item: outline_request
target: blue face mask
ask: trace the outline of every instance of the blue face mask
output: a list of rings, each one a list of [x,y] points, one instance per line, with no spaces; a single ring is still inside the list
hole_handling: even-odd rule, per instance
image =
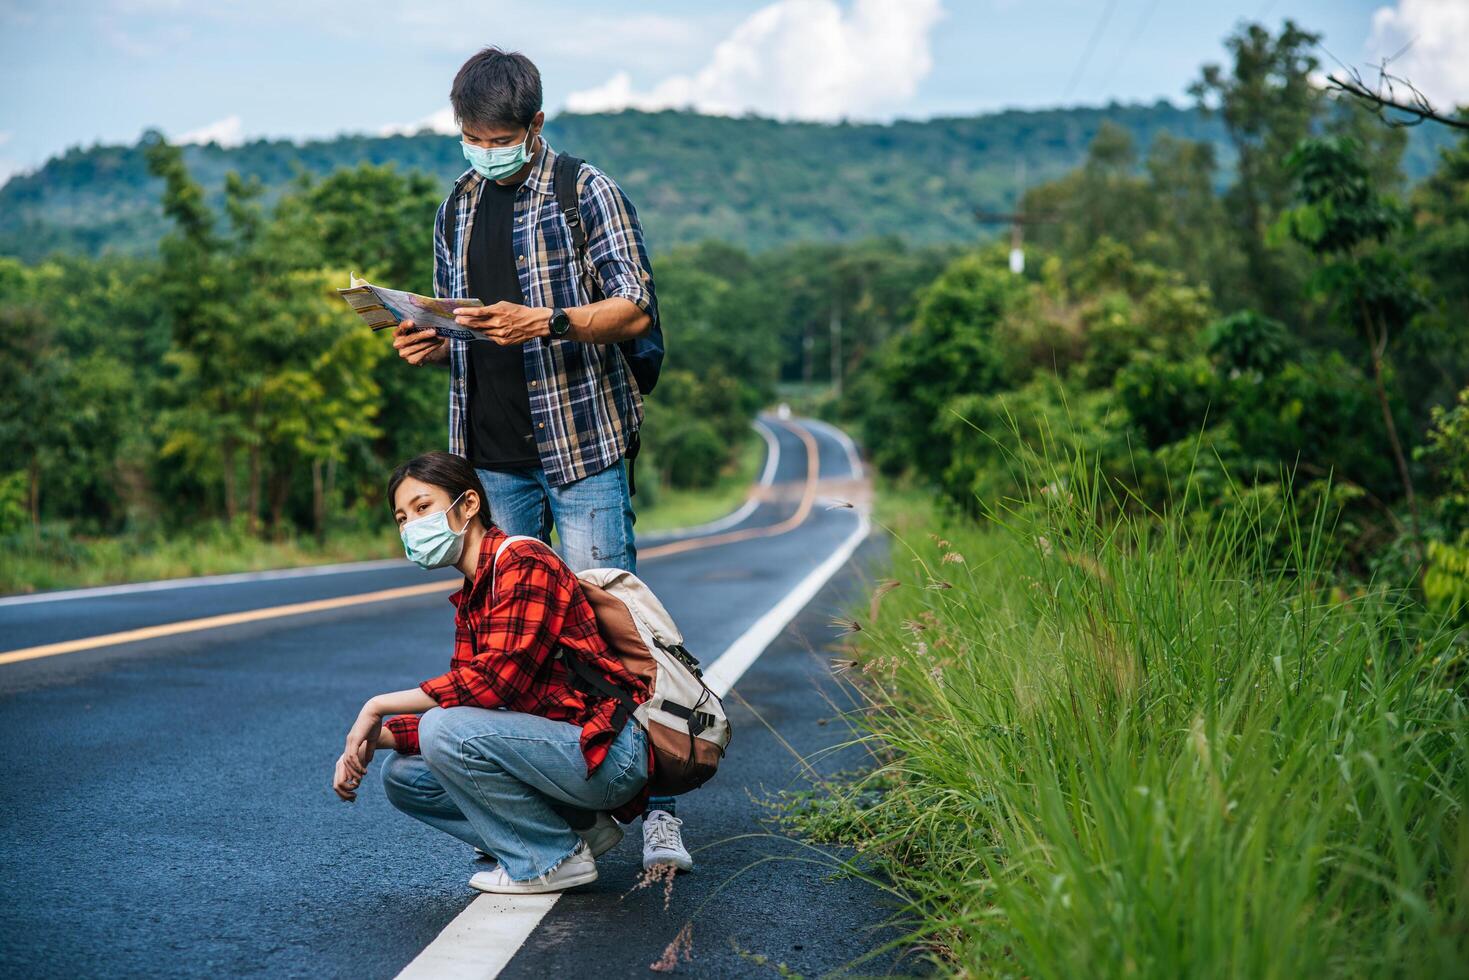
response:
[[[501,180],[518,172],[530,158],[530,134],[527,128],[527,135],[523,143],[510,147],[485,148],[460,141],[464,156],[474,170],[484,177],[491,180]]]
[[[468,524],[467,519],[464,528],[455,533],[449,522],[448,515],[463,497],[463,492],[447,509],[403,524],[400,529],[406,557],[427,571],[451,565],[458,561],[463,549],[464,537]]]

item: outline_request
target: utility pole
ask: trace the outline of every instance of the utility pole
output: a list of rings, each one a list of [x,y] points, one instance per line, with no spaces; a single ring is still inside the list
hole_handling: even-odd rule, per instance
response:
[[[1025,264],[1024,251],[1024,225],[1029,224],[1052,223],[1060,219],[1056,215],[1039,213],[1026,214],[1018,210],[1013,213],[1000,213],[975,210],[975,219],[982,224],[1009,224],[1011,228],[1011,245],[1009,257],[1009,267],[1012,274],[1019,275],[1023,273]],[[1025,163],[1022,159],[1017,162],[1017,202],[1022,201],[1025,189]]]
[[[840,302],[838,296],[833,293],[830,321],[830,375],[835,395],[840,398],[842,392],[842,324]]]

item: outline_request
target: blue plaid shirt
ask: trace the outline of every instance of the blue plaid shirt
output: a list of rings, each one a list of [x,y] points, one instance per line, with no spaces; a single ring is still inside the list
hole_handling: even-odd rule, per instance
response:
[[[542,137],[540,153],[531,172],[516,191],[512,242],[524,304],[531,307],[578,307],[592,301],[594,283],[605,297],[625,297],[657,321],[658,313],[650,264],[638,219],[630,201],[609,177],[586,163],[578,173],[578,201],[587,239],[588,268],[579,270],[571,235],[557,203],[553,179],[556,154]],[[596,473],[620,460],[643,418],[641,396],[617,344],[599,345],[545,337],[523,343],[524,368],[533,428],[543,469],[552,485],[564,485]],[[468,244],[485,179],[472,169],[461,176],[438,212],[435,223],[434,289],[439,298],[468,296]],[[467,456],[467,373],[469,344],[489,342],[450,340],[449,451]],[[453,208],[453,241],[445,232]]]

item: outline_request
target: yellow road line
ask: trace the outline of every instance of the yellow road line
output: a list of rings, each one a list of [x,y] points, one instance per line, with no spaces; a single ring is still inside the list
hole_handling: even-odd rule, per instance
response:
[[[0,653],[0,665],[80,651],[241,624],[373,603],[447,592],[458,587],[458,583],[431,583],[245,611],[162,624],[125,631],[30,647]],[[819,473],[819,449],[813,437],[805,429],[782,422],[802,439],[807,451],[807,483],[797,511],[789,518],[775,525],[730,532],[661,545],[640,553],[640,557],[648,559],[739,541],[785,533],[805,521],[814,504]]]
[[[258,609],[176,622],[9,651],[0,654],[0,665],[44,657],[198,631],[289,616],[438,593],[446,594],[458,585],[454,583],[436,582],[426,584]]]
[[[639,552],[639,558],[655,558],[729,543],[782,534],[798,526],[805,521],[815,501],[819,475],[819,449],[814,438],[803,428],[785,423],[781,423],[795,433],[805,444],[808,462],[806,484],[798,509],[791,517],[777,524],[764,527],[744,529],[709,536],[692,538],[658,546]]]

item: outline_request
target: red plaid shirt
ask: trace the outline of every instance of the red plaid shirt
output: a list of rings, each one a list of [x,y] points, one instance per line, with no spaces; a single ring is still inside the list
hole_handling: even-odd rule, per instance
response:
[[[456,608],[456,639],[449,672],[419,684],[441,707],[469,706],[510,709],[581,726],[580,742],[589,775],[602,763],[615,736],[610,722],[617,705],[615,700],[581,693],[571,685],[572,674],[562,661],[552,655],[558,645],[596,666],[609,681],[630,692],[638,703],[650,696],[645,684],[610,653],[576,575],[546,545],[530,539],[510,543],[495,568],[495,553],[507,535],[493,526],[483,539],[475,577],[449,598]],[[385,723],[393,733],[398,753],[418,754],[418,715],[398,715]]]

